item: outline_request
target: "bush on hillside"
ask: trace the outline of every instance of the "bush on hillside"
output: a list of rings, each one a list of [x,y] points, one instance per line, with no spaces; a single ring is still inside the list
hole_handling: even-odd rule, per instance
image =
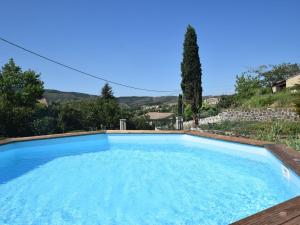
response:
[[[220,98],[219,103],[218,101],[217,107],[220,109],[224,108],[225,109],[229,108],[234,107],[237,105],[236,96],[234,95],[222,95]]]
[[[253,108],[272,107],[293,107],[295,100],[297,97],[288,89],[272,94],[266,94],[260,95],[262,94],[257,94],[248,99],[244,99],[244,100],[240,102],[240,106],[248,108]]]
[[[300,127],[298,122],[284,121],[270,121],[266,122],[250,121],[224,121],[224,122],[212,124],[200,125],[200,129],[211,131],[213,132],[217,130],[225,134],[230,133],[237,136],[242,136],[251,138],[261,140],[286,144],[295,149],[300,150]]]

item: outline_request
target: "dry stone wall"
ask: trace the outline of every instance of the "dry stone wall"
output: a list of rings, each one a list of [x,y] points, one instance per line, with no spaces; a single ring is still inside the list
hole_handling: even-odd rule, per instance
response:
[[[221,120],[242,121],[264,121],[281,120],[296,121],[300,119],[299,115],[296,114],[293,109],[285,108],[278,108],[276,109],[272,108],[268,108],[266,109],[262,109],[240,110],[226,110],[217,115],[221,117]]]
[[[300,116],[295,113],[293,109],[285,108],[280,108],[276,109],[270,108],[266,108],[268,109],[249,109],[251,110],[243,109],[245,110],[229,109],[224,111],[220,113],[216,116],[204,118],[199,120],[199,125],[207,124],[212,123],[218,123],[226,120],[233,121],[271,121],[278,120],[295,121],[299,121],[300,124]],[[192,125],[192,121],[186,121],[188,122],[184,122],[184,127],[185,129],[189,129]]]

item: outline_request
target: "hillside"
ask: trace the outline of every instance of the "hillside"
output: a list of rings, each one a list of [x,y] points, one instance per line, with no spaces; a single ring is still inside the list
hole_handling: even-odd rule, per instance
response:
[[[158,97],[142,96],[127,96],[125,97],[119,97],[117,98],[121,105],[125,106],[126,107],[138,107],[144,105],[166,104],[170,104],[177,103],[177,96],[162,96]],[[73,92],[66,92],[55,90],[46,89],[44,95],[44,96],[47,100],[47,102],[51,104],[53,102],[65,102],[83,100],[92,99],[98,97],[95,95],[91,95],[83,93]]]
[[[44,93],[44,97],[45,97],[48,103],[57,102],[65,102],[81,100],[94,98],[98,96],[94,95],[91,95],[83,93],[75,92],[65,92],[56,90],[46,89]]]
[[[145,105],[152,105],[173,104],[177,104],[177,101],[178,97],[176,96],[160,96],[156,97],[146,96],[126,96],[122,97],[117,97],[118,100],[121,105],[125,107],[139,107]],[[62,103],[71,101],[86,100],[95,98],[98,96],[83,93],[75,92],[65,92],[56,90],[46,89],[44,93],[44,96],[49,104],[53,103],[54,102],[60,102]],[[220,97],[218,96],[203,96],[203,100],[204,99],[215,97]]]
[[[143,96],[129,96],[125,97],[118,97],[118,100],[120,104],[125,106],[132,107],[138,107],[144,105],[155,105],[168,104],[172,104],[177,103],[177,96],[161,96],[157,97]]]

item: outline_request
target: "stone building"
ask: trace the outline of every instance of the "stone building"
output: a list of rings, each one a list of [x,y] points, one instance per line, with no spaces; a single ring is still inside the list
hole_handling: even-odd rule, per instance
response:
[[[297,74],[285,80],[279,81],[273,84],[272,89],[274,93],[282,90],[286,88],[291,88],[298,84],[300,85],[300,73],[298,74]]]

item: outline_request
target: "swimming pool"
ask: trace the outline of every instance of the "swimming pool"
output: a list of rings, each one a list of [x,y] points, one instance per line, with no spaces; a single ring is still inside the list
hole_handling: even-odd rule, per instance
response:
[[[21,142],[0,146],[0,224],[10,225],[27,224],[146,224],[186,224],[221,225],[233,222],[296,196],[300,194],[300,178],[284,167],[280,161],[264,148],[239,144],[182,134],[98,134],[81,136]]]

